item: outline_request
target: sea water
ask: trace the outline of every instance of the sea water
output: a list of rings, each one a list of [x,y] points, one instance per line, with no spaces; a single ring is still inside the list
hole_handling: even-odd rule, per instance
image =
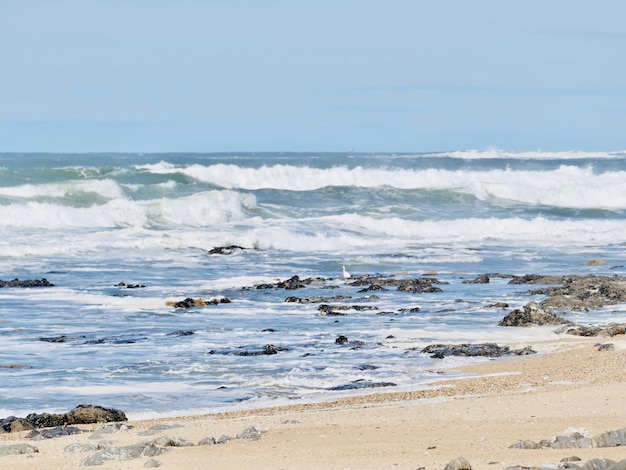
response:
[[[419,154],[253,153],[193,154],[0,154],[0,280],[47,278],[55,287],[0,288],[0,416],[48,411],[65,411],[83,402],[119,408],[132,415],[194,413],[326,400],[353,393],[419,389],[438,377],[437,370],[465,363],[467,358],[432,359],[418,350],[432,343],[494,342],[524,344],[554,336],[553,328],[502,328],[496,324],[510,310],[535,299],[525,286],[510,285],[507,278],[492,277],[490,284],[464,284],[484,273],[624,275],[626,268],[626,152],[510,152],[490,150]],[[342,278],[342,265],[355,277],[371,273],[396,279],[429,276],[442,282],[439,293],[413,293],[394,290],[362,292]],[[285,303],[289,296],[330,298],[326,304],[373,307],[336,316],[319,315],[319,303]],[[623,319],[625,311],[618,306],[575,316],[576,321],[594,323]],[[317,280],[303,289],[253,289],[257,285],[274,283],[296,276]],[[179,309],[171,304],[189,298],[230,299],[231,303]],[[268,343],[280,349],[276,355],[240,354],[261,352]],[[212,248],[238,246],[227,254],[210,254]],[[341,334],[350,340],[346,345],[334,342]],[[509,309],[493,308],[497,301],[509,304]]]

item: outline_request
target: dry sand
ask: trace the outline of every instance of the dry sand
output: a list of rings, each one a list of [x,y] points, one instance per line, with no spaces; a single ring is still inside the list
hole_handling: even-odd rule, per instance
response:
[[[442,469],[449,461],[464,455],[475,469],[502,469],[512,465],[528,466],[559,463],[562,458],[577,455],[584,462],[593,458],[626,459],[626,447],[559,450],[553,449],[530,450],[510,449],[511,445],[520,440],[539,440],[562,434],[567,428],[584,428],[594,435],[626,427],[626,337],[603,339],[616,345],[614,350],[598,351],[598,338],[567,338],[532,345],[542,354],[520,358],[501,360],[463,368],[464,373],[477,374],[472,378],[439,381],[432,389],[408,393],[380,393],[323,404],[302,405],[237,413],[128,422],[132,428],[106,436],[117,446],[134,444],[164,435],[181,437],[195,444],[202,438],[236,434],[251,426],[266,431],[259,440],[236,439],[224,444],[174,448],[153,458],[165,469],[415,469]],[[0,469],[57,469],[76,468],[89,453],[64,452],[65,447],[76,442],[92,442],[89,433],[39,441],[26,440],[25,433],[0,435],[0,445],[22,442],[37,446],[37,454],[0,457]],[[141,469],[149,461],[150,456],[127,461],[107,461],[97,469]],[[139,434],[157,423],[182,425],[148,436]],[[97,430],[102,424],[80,428]]]

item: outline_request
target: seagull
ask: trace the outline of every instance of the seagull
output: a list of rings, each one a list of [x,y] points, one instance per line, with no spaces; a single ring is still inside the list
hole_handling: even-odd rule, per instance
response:
[[[351,275],[350,273],[346,271],[345,266],[342,266],[343,274],[343,279],[347,279],[351,277]]]

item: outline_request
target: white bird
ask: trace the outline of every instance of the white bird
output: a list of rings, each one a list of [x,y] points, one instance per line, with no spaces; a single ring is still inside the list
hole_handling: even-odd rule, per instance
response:
[[[347,279],[351,277],[351,275],[348,271],[347,273],[345,266],[342,266],[343,274],[343,279]]]

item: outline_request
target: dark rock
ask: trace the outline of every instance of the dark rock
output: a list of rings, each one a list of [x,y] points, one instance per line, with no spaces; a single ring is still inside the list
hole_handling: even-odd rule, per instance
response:
[[[487,305],[487,308],[500,308],[504,309],[505,308],[509,308],[509,304],[504,302],[498,302],[496,303]]]
[[[15,280],[9,281],[0,280],[0,288],[13,288],[18,287],[22,288],[39,287],[51,287],[55,285],[51,283],[45,278],[30,280],[24,280],[22,281],[16,278]]]
[[[192,330],[180,330],[172,332],[171,332],[166,335],[168,336],[188,336],[193,335],[196,333]]]
[[[61,343],[65,342],[69,339],[71,339],[66,335],[59,335],[61,336],[49,337],[42,337],[38,339],[41,341],[53,343]]]
[[[270,355],[274,355],[280,352],[288,351],[287,348],[278,347],[272,344],[266,344],[262,350],[258,351],[242,351],[237,353],[238,356],[249,356]]]
[[[340,345],[347,344],[349,341],[347,337],[343,335],[341,335],[336,338],[335,343]]]
[[[374,311],[379,309],[374,306],[370,306],[354,305],[350,306],[342,305],[341,306],[335,305],[321,304],[318,308],[319,315],[324,316],[331,316],[346,315],[346,311],[352,310],[359,311]]]
[[[597,344],[596,346],[598,351],[608,351],[616,349],[613,343],[605,343],[603,344]]]
[[[443,358],[447,356],[478,357],[478,356],[491,357],[498,357],[512,355],[524,355],[533,354],[537,353],[529,346],[521,349],[512,350],[507,346],[499,346],[493,343],[484,343],[480,344],[460,344],[456,345],[452,344],[438,344],[430,345],[420,350],[421,353],[431,354],[431,358]]]
[[[368,287],[357,291],[359,293],[363,293],[373,291],[385,291],[389,290],[380,285],[377,285],[373,284]]]
[[[141,284],[126,284],[125,282],[121,282],[116,285],[116,287],[131,289],[141,288],[145,288],[145,285]]]
[[[528,274],[521,276],[513,276],[509,283],[513,285],[522,284],[541,284],[545,285],[558,284],[562,284],[566,278],[563,276],[547,276],[535,274]]]
[[[328,388],[326,390],[333,391],[341,391],[362,389],[375,388],[395,386],[397,385],[395,383],[387,382],[373,382],[362,379],[361,379],[350,382],[350,383]]]
[[[242,251],[246,250],[246,248],[236,245],[228,245],[230,246],[225,246],[215,247],[208,251],[208,254],[215,255],[215,254],[220,255],[230,255],[237,251]]]
[[[399,309],[399,312],[402,313],[416,313],[420,311],[421,310],[420,307],[413,307],[411,308],[405,308]]]
[[[45,428],[75,424],[89,424],[103,422],[112,422],[127,421],[126,415],[122,411],[99,406],[87,405],[79,405],[68,413],[60,414],[51,414],[47,413],[37,414],[30,414],[25,419],[36,428]]]
[[[172,306],[175,308],[182,309],[186,309],[196,307],[202,307],[211,305],[215,305],[228,303],[232,303],[232,301],[225,297],[216,297],[211,299],[193,298],[186,298],[180,301],[167,301],[165,305]]]
[[[461,283],[466,284],[486,284],[490,282],[490,278],[488,274],[484,274],[473,280],[465,280]]]
[[[548,325],[571,324],[569,321],[552,312],[550,309],[544,309],[540,307],[532,301],[521,309],[515,309],[503,318],[498,324],[498,326],[520,326],[543,325]]]
[[[34,429],[34,425],[26,419],[22,418],[12,417],[4,419],[1,425],[3,430],[10,433],[13,432],[18,432],[30,430]]]

